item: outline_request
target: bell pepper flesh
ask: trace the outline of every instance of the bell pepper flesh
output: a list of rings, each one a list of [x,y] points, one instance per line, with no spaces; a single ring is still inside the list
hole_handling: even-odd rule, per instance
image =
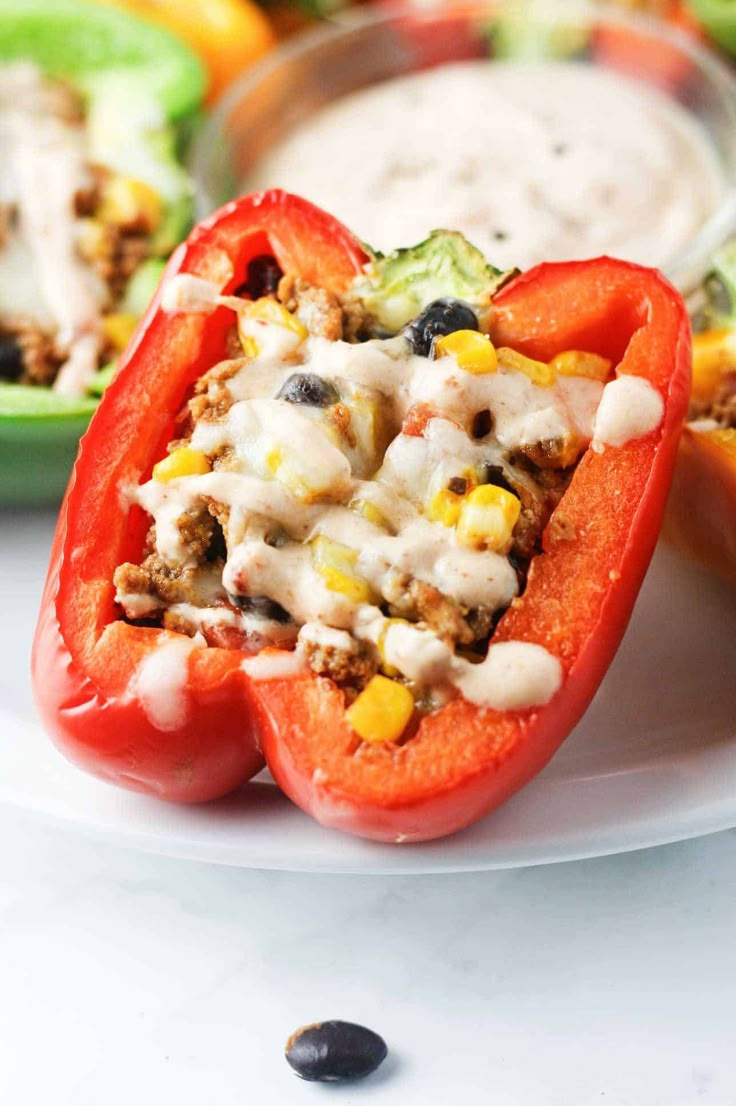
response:
[[[494,639],[538,642],[561,660],[564,686],[546,707],[497,713],[457,699],[424,718],[407,744],[363,744],[356,753],[355,736],[345,718],[344,694],[330,681],[305,672],[257,679],[246,677],[239,650],[193,649],[187,660],[188,713],[181,727],[160,733],[136,695],[136,674],[150,651],[181,636],[117,620],[112,581],[115,566],[139,555],[148,523],[140,510],[120,505],[120,488],[146,478],[171,436],[175,416],[195,379],[223,355],[229,316],[222,308],[211,315],[166,316],[155,299],[84,439],[59,521],[34,647],[34,687],[41,714],[63,752],[85,768],[114,782],[177,800],[200,800],[226,793],[259,767],[261,749],[275,778],[292,800],[323,822],[360,835],[388,841],[429,839],[461,829],[502,802],[542,767],[585,711],[619,644],[657,537],[689,389],[689,328],[682,300],[660,275],[626,262],[604,260],[537,266],[496,295],[491,339],[543,361],[570,347],[587,350],[618,362],[621,371],[643,376],[659,389],[665,402],[664,420],[656,432],[615,449],[586,452],[559,507],[567,525],[545,531],[544,553],[533,560],[526,589],[499,622]],[[237,200],[200,225],[169,262],[167,276],[186,271],[213,281],[226,293],[239,285],[249,258],[270,251],[283,268],[340,291],[368,260],[360,245],[343,227],[306,202],[278,191]]]

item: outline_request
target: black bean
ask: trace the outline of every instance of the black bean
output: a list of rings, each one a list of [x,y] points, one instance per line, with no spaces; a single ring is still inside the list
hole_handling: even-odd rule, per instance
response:
[[[302,1079],[313,1081],[335,1081],[361,1078],[371,1073],[380,1065],[387,1055],[387,1046],[380,1036],[366,1027],[343,1021],[333,1020],[306,1026],[296,1031],[287,1041],[285,1055],[289,1064]]]
[[[317,374],[309,373],[293,373],[284,383],[277,393],[275,398],[284,400],[291,403],[317,407],[325,407],[338,402],[339,396],[333,385]]]
[[[266,619],[283,623],[288,623],[291,619],[289,613],[277,602],[265,596],[250,596],[228,593],[228,597],[231,603],[240,609]]]
[[[490,410],[486,409],[477,413],[474,418],[472,426],[472,436],[477,439],[485,437],[490,433],[493,425],[493,419]]]
[[[515,495],[517,494],[515,490],[508,480],[501,466],[486,462],[482,467],[482,482],[485,484],[490,484],[501,488]]]
[[[0,339],[0,378],[7,380],[17,380],[23,370],[23,356],[21,348],[14,337],[4,334]]]
[[[255,257],[248,263],[245,281],[235,290],[235,295],[242,296],[248,296],[253,299],[257,299],[263,296],[276,293],[283,272],[273,256],[264,254]]]
[[[460,477],[454,477],[449,479],[447,487],[453,494],[462,495],[466,494],[468,481],[464,478]]]
[[[429,356],[435,337],[449,334],[459,330],[479,330],[478,320],[475,312],[471,306],[463,301],[449,298],[441,298],[430,303],[419,316],[409,324],[404,333],[412,348],[413,352],[421,356]]]
[[[214,520],[212,535],[206,553],[206,560],[211,563],[221,560],[223,561],[227,559],[227,548],[226,541],[223,529],[218,521]]]

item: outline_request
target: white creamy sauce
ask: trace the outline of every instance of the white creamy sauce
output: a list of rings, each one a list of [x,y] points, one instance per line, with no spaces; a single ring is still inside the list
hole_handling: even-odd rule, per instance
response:
[[[194,275],[182,273],[177,275],[170,279],[164,284],[161,295],[161,308],[168,313],[193,313],[210,314],[218,307],[219,289],[212,282]]]
[[[149,721],[160,731],[171,731],[177,729],[185,723],[189,708],[189,698],[187,690],[189,657],[193,650],[204,646],[204,639],[198,637],[192,638],[173,636],[161,638],[160,644],[146,656],[139,666],[131,685],[131,692],[140,702]]]
[[[100,313],[108,297],[106,286],[79,258],[76,247],[75,194],[89,183],[84,128],[67,123],[49,111],[42,74],[28,62],[0,67],[0,146],[4,154],[0,171],[0,199],[17,207],[19,227],[9,233],[9,240],[0,251],[0,289],[15,285],[8,300],[0,302],[0,312],[18,311],[53,323],[57,331],[56,343],[67,355],[53,387],[64,394],[81,394],[97,368],[100,346]]]
[[[632,440],[645,436],[658,428],[663,418],[664,404],[662,397],[649,381],[633,375],[621,375],[605,386],[596,415],[592,448],[597,452],[602,452],[605,446],[619,447]]]
[[[693,115],[656,90],[627,77],[574,62],[515,63],[477,60],[453,64],[382,83],[344,98],[302,124],[256,165],[243,190],[278,186],[301,194],[329,210],[375,247],[386,250],[418,242],[436,227],[460,230],[500,267],[526,267],[539,261],[587,257],[608,253],[647,264],[666,265],[717,207],[726,186],[714,150]]]
[[[255,656],[246,658],[241,666],[251,679],[258,681],[287,678],[307,670],[304,660],[298,652],[275,652],[265,651]]]
[[[382,651],[387,662],[421,685],[442,689],[443,685],[455,688],[469,702],[501,711],[525,709],[547,703],[562,685],[562,669],[559,660],[538,644],[512,641],[490,645],[485,658],[479,663],[473,663],[455,655],[448,645],[427,630],[386,619],[377,611],[364,613],[355,630],[356,634],[376,643],[380,638]]]

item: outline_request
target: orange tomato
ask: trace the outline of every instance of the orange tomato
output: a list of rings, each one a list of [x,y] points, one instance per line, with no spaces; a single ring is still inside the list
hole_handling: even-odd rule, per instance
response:
[[[276,37],[269,21],[263,11],[251,0],[98,0],[98,2],[120,7],[166,28],[187,42],[207,66],[210,79],[208,102],[213,102],[233,80],[274,45]]]

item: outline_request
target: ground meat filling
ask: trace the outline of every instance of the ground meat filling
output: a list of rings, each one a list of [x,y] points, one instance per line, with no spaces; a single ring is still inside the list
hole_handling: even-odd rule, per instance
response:
[[[151,530],[140,564],[121,564],[113,578],[124,617],[133,622],[154,622],[187,635],[202,634],[208,644],[257,652],[265,643],[298,648],[305,662],[317,673],[338,683],[351,699],[380,671],[386,672],[379,642],[367,640],[343,629],[300,634],[303,624],[288,590],[269,595],[245,594],[251,573],[258,572],[259,564],[242,569],[235,588],[227,565],[244,533],[236,518],[237,506],[222,501],[208,491],[174,520],[177,559],[169,559],[160,551],[155,525]],[[494,486],[519,500],[518,517],[503,553],[517,575],[517,595],[523,591],[530,560],[541,552],[542,535],[572,477],[580,450],[573,450],[568,440],[549,438],[525,447],[503,451],[489,446],[490,460],[476,465],[472,475],[449,477],[444,490],[459,500],[477,487]],[[281,355],[285,376],[274,398],[285,399],[284,418],[294,404],[302,417],[317,419],[350,458],[353,473],[361,462],[361,448],[373,458],[367,472],[379,470],[388,442],[401,432],[401,421],[390,435],[380,424],[390,407],[368,389],[356,399],[346,382],[295,371],[304,364],[289,346]],[[430,631],[440,641],[469,659],[483,659],[497,622],[513,596],[503,606],[465,602],[411,570],[397,570],[386,575],[380,596],[360,600],[374,605],[385,619]],[[247,391],[249,366],[255,380],[272,367],[269,361],[262,369],[252,352],[244,355],[243,334],[234,325],[228,339],[228,358],[202,375],[176,420],[176,435],[169,447],[169,460],[201,448],[202,440],[209,441],[207,471],[212,475],[242,472],[242,458],[231,442],[220,443],[217,434],[234,406]],[[252,262],[239,294],[248,300],[269,297],[295,318],[310,338],[333,343],[370,335],[371,319],[358,302],[311,285],[292,274],[282,274],[272,259],[261,257]],[[349,593],[364,586],[351,576],[350,550],[330,538],[329,586]],[[288,531],[290,520],[252,519],[243,525],[262,531],[265,549],[294,549],[300,539]],[[467,428],[469,447],[481,456],[492,437],[494,419],[490,411],[472,412]],[[294,475],[281,469],[272,449],[264,460],[248,460],[261,479],[264,464],[291,488]],[[378,523],[384,536],[395,531],[369,503],[368,521]],[[365,414],[366,394],[372,404],[368,436],[358,419]],[[570,539],[575,536],[563,518],[554,520],[559,532]],[[273,391],[266,400],[253,384],[252,396],[256,403],[272,403]],[[421,687],[416,694],[418,705],[431,699]],[[393,345],[388,356],[400,356]]]
[[[48,333],[29,315],[0,315],[0,380],[6,380],[22,384],[48,386],[52,384],[65,358],[65,354],[56,347],[54,336]]]

